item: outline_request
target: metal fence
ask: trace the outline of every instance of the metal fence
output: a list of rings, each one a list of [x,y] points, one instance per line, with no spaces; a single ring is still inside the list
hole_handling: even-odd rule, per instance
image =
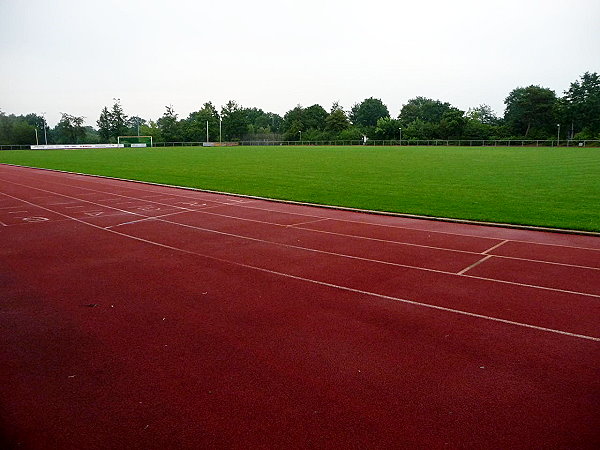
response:
[[[361,145],[372,146],[436,146],[491,147],[600,147],[600,140],[567,140],[563,141],[551,140],[472,140],[441,140],[367,140],[365,144],[362,140],[330,140],[308,141],[284,141],[262,140],[245,140],[239,141],[239,145],[246,146],[357,146]],[[204,142],[155,142],[153,147],[185,147],[202,146]]]
[[[466,140],[437,140],[369,140],[365,143],[361,140],[331,140],[309,141],[284,141],[262,140],[245,140],[239,141],[239,145],[246,146],[357,146],[361,145],[372,146],[435,146],[446,147],[450,146],[473,147],[600,147],[600,140],[521,140],[517,139],[503,140],[476,140],[472,139]],[[194,147],[203,146],[204,142],[154,142],[153,147],[165,148],[172,147]],[[0,145],[0,150],[29,150],[31,145]]]

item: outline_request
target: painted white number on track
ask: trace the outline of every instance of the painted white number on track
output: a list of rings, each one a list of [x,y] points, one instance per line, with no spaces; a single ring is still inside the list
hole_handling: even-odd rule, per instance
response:
[[[45,217],[35,216],[31,217],[28,217],[22,218],[23,221],[33,223],[37,222],[41,222],[48,221],[49,219]]]
[[[146,205],[144,206],[140,206],[135,208],[137,209],[145,211],[157,211],[161,208],[150,205]]]
[[[84,213],[88,216],[96,217],[94,216],[99,216],[103,214],[103,212],[86,212]]]

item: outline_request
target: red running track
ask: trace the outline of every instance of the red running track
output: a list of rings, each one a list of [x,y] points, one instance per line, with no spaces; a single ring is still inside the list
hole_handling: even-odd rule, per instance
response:
[[[73,449],[138,448],[600,448],[600,238],[448,223],[356,213],[25,168],[0,166],[0,429],[6,447]]]

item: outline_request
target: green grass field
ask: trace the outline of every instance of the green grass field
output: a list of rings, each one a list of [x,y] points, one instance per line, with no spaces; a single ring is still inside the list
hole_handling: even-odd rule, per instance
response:
[[[80,172],[275,198],[393,212],[594,231],[600,231],[600,149],[584,148],[551,148],[369,147],[248,147],[208,148],[177,148],[25,151],[0,151],[0,162]]]

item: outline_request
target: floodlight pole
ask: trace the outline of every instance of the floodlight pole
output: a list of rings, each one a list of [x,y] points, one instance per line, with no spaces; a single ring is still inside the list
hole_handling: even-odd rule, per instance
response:
[[[301,144],[302,138],[302,132],[303,131],[299,130],[299,134],[300,136],[299,141]]]
[[[39,145],[38,139],[38,135],[37,128],[38,127],[34,128],[35,132],[36,141],[36,145]]]
[[[562,125],[558,124],[557,125],[558,130],[557,133],[557,147],[559,146],[560,140],[560,126]]]
[[[399,144],[401,147],[402,143],[402,128],[399,128],[399,140],[400,144]]]
[[[208,144],[209,140],[209,123],[207,119],[206,124],[206,141]]]
[[[47,141],[46,126],[45,116],[45,112],[42,112],[43,123],[44,133],[45,145],[47,145]]]
[[[220,115],[219,120],[219,141],[221,144],[222,140],[222,118]]]

